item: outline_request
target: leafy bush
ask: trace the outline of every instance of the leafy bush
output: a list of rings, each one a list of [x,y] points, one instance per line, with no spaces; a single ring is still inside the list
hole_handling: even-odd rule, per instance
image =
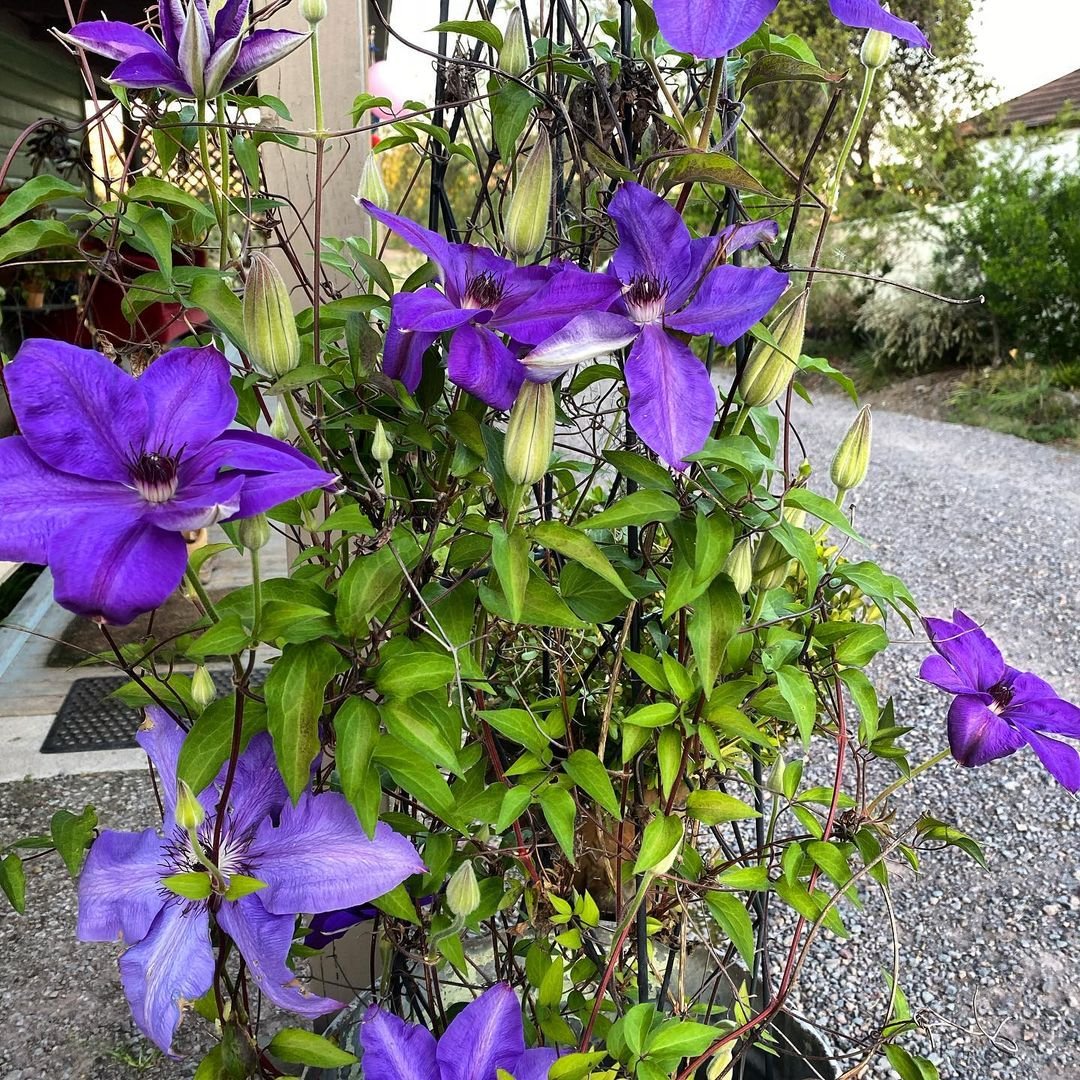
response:
[[[987,369],[972,374],[953,394],[949,403],[950,417],[955,420],[1042,442],[1080,437],[1080,396],[1058,385],[1058,373],[1029,363],[1018,367]]]

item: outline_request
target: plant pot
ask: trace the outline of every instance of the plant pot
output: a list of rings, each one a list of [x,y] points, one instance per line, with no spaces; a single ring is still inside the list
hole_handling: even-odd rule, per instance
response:
[[[43,308],[45,296],[44,290],[30,290],[26,289],[24,293],[25,307],[29,310],[39,310]]]

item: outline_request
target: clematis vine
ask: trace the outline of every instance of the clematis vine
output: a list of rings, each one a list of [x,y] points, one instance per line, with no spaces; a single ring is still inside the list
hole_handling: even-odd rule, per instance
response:
[[[163,603],[181,582],[187,563],[187,547],[181,532],[201,529],[215,522],[250,517],[310,490],[334,487],[337,479],[286,443],[249,431],[227,430],[238,410],[225,357],[214,348],[176,348],[162,355],[137,380],[98,353],[52,340],[32,339],[24,343],[3,375],[20,434],[0,440],[0,559],[49,565],[58,604],[96,621],[122,625]]]
[[[400,380],[411,393],[420,382],[424,352],[444,333],[451,334],[447,372],[453,382],[495,409],[510,409],[527,374],[517,355],[554,334],[583,311],[607,309],[618,293],[620,286],[606,275],[590,273],[570,264],[520,267],[485,248],[453,243],[409,220],[361,200],[366,211],[428,257],[438,267],[441,289],[430,285],[415,292],[399,293],[393,298],[390,323],[384,345],[383,372],[391,378]]]
[[[517,1080],[544,1080],[558,1055],[554,1048],[525,1049],[521,1008],[514,990],[506,983],[496,983],[458,1013],[438,1040],[423,1026],[408,1023],[375,1005],[369,1009],[360,1027],[359,1040],[363,1051],[362,1066],[365,1080],[496,1080],[501,1070]]]
[[[1030,746],[1047,769],[1070,792],[1080,791],[1080,756],[1074,748],[1048,735],[1052,734],[1080,739],[1080,708],[1060,698],[1051,686],[1039,677],[1006,665],[996,644],[967,614],[955,609],[952,621],[928,618],[923,621],[936,654],[923,660],[920,678],[955,696],[948,713],[948,735],[952,754],[960,764],[973,767],[1010,755],[1025,745]]]
[[[148,829],[139,833],[103,831],[92,845],[79,880],[78,939],[85,941],[122,941],[126,947],[119,960],[122,984],[138,1028],[168,1054],[186,1001],[196,1000],[212,986],[216,964],[210,936],[211,919],[235,943],[259,989],[277,1006],[310,1018],[341,1008],[340,1002],[306,993],[286,963],[299,913],[360,905],[381,896],[424,867],[412,844],[380,822],[372,839],[365,834],[348,802],[339,793],[305,794],[293,806],[275,766],[271,739],[263,732],[254,737],[239,758],[224,808],[220,806],[223,785],[220,779],[199,796],[202,824],[185,828],[178,820],[177,763],[185,734],[165,710],[151,708],[137,737],[160,776],[164,809],[163,831]],[[185,896],[169,887],[183,880]]]
[[[654,8],[657,21],[665,39],[678,51],[703,58],[720,58],[753,35],[778,6],[779,0],[655,0]],[[829,7],[836,18],[848,26],[882,31],[921,48],[930,48],[929,40],[915,24],[893,15],[877,0],[829,0]]]
[[[205,0],[160,0],[158,11],[161,41],[146,31],[125,22],[108,20],[80,22],[60,36],[74,44],[118,62],[109,81],[133,89],[162,87],[178,95],[206,100],[231,90],[282,58],[305,41],[308,35],[292,31],[261,29],[248,33],[249,0],[226,0],[212,20]]]
[[[680,335],[711,335],[722,344],[729,345],[767,314],[787,288],[788,277],[770,267],[756,268],[714,264],[726,252],[759,242],[769,232],[759,227],[733,229],[720,236],[694,239],[677,211],[663,199],[636,183],[623,183],[607,209],[616,226],[620,242],[611,259],[609,274],[619,285],[619,297],[610,311],[583,313],[522,358],[533,380],[553,379],[575,364],[633,344],[625,364],[630,423],[643,441],[668,465],[684,469],[686,456],[703,448],[716,416],[716,394],[708,371]]]

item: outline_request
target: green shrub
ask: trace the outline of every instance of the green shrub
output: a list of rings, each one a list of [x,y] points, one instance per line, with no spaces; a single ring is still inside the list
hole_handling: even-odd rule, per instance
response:
[[[973,373],[954,391],[949,403],[949,419],[991,429],[1041,442],[1080,438],[1080,394],[1059,388],[1056,372],[1032,363],[1017,366],[988,369]]]

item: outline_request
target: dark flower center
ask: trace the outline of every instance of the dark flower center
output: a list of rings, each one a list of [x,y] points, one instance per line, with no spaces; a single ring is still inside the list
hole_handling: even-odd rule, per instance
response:
[[[640,324],[660,322],[665,314],[668,291],[668,284],[648,275],[637,275],[625,286],[624,297],[631,319]]]
[[[502,278],[490,271],[486,271],[467,279],[466,288],[463,304],[464,308],[485,309],[494,308],[503,298],[505,288]]]
[[[1013,697],[1013,692],[1012,687],[1003,682],[999,682],[991,687],[987,691],[993,698],[991,709],[999,715],[1007,708]]]
[[[130,468],[130,475],[136,489],[145,500],[152,503],[166,503],[176,493],[178,482],[178,467],[179,455],[172,455],[161,453],[144,451],[135,459]]]

